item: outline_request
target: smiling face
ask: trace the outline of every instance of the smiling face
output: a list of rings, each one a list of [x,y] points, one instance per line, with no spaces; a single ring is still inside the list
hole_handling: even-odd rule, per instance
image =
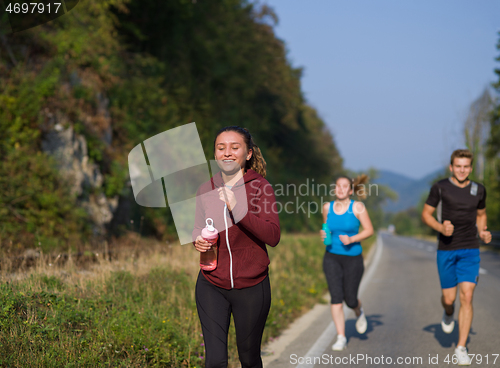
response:
[[[466,182],[469,176],[472,171],[472,163],[470,158],[454,158],[452,163],[449,168],[452,175],[452,180],[456,180],[457,184],[462,184]]]
[[[218,135],[215,142],[215,157],[218,165],[224,173],[228,175],[237,173],[240,169],[243,175],[246,163],[246,161],[250,159],[252,155],[252,150],[248,150],[246,144],[242,135],[234,131],[225,131]]]
[[[343,200],[349,198],[352,193],[352,189],[350,180],[346,178],[342,177],[336,181],[335,190],[335,194],[338,200]]]

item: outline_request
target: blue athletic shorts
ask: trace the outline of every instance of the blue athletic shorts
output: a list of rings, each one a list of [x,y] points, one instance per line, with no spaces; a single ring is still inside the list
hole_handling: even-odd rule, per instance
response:
[[[477,284],[479,275],[480,261],[480,253],[479,249],[460,249],[456,250],[437,250],[437,263],[439,276],[442,289],[451,288],[462,282],[471,282]]]

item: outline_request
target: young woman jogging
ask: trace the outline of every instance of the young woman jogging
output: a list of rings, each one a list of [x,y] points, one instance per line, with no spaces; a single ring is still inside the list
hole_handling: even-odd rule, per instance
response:
[[[336,200],[323,205],[323,219],[331,236],[331,244],[327,245],[323,263],[323,267],[331,297],[331,311],[333,320],[337,330],[337,339],[331,348],[337,352],[345,348],[347,341],[345,334],[345,318],[343,308],[343,301],[345,301],[348,307],[354,310],[357,317],[356,330],[361,334],[365,333],[367,328],[367,321],[357,294],[364,269],[362,251],[360,242],[373,234],[373,227],[367,211],[363,203],[351,200],[351,195],[355,192],[360,199],[366,196],[363,186],[367,179],[367,175],[359,176],[355,181],[343,175],[336,180],[335,189]],[[324,240],[327,235],[325,231],[321,230],[321,236]],[[358,231],[362,225],[362,231]]]
[[[217,267],[211,271],[200,270],[196,286],[196,301],[206,349],[205,368],[228,367],[227,339],[231,313],[234,319],[238,353],[242,368],[262,368],[260,352],[262,336],[271,303],[271,294],[268,273],[269,260],[266,244],[275,247],[280,239],[280,227],[274,192],[266,178],[266,165],[259,148],[255,144],[250,133],[245,129],[235,126],[229,126],[221,129],[216,136],[214,144],[216,162],[221,170],[208,182],[203,184],[198,190],[195,226],[193,231],[194,247],[200,252],[206,252],[212,245],[200,236],[207,218],[213,219],[214,227],[219,231]]]

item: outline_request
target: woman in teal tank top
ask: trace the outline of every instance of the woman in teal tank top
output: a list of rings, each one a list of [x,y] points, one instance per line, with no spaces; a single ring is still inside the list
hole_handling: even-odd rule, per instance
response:
[[[353,237],[359,233],[360,221],[355,215],[353,211],[353,207],[354,201],[349,199],[348,209],[343,212],[341,206],[341,214],[336,213],[334,210],[334,201],[330,202],[328,214],[326,223],[331,232],[332,244],[327,246],[326,251],[330,253],[351,256],[356,256],[362,253],[361,245],[359,241],[353,242],[346,245],[340,239],[341,235],[346,235],[349,237]]]
[[[323,266],[331,297],[331,311],[333,320],[337,330],[337,341],[332,345],[332,350],[343,350],[347,342],[345,334],[345,318],[343,310],[343,301],[350,308],[354,310],[357,317],[356,326],[358,333],[365,333],[367,328],[367,320],[357,295],[364,268],[360,241],[370,237],[373,233],[373,227],[365,206],[362,202],[351,200],[351,195],[355,192],[359,198],[366,196],[366,191],[362,190],[368,178],[364,175],[359,177],[355,181],[345,176],[341,176],[336,180],[335,189],[336,200],[323,205],[323,220],[331,236],[331,244],[327,245],[323,261]],[[324,240],[327,233],[321,229],[321,235]]]

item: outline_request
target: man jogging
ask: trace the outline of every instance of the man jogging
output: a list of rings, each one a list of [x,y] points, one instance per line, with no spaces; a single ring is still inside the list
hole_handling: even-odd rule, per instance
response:
[[[485,206],[486,196],[485,186],[467,179],[472,170],[473,154],[468,150],[459,149],[452,153],[449,167],[452,177],[437,182],[432,187],[422,212],[422,219],[425,224],[439,232],[439,241],[437,253],[437,263],[442,292],[441,302],[444,308],[441,325],[444,332],[450,334],[454,328],[454,303],[459,285],[460,309],[458,314],[459,338],[455,352],[459,365],[471,365],[471,360],[467,353],[466,344],[473,317],[473,309],[472,305],[473,293],[478,280],[480,257],[478,236],[485,243],[490,243],[492,234],[486,230],[487,219]],[[432,216],[437,207],[437,220]]]

